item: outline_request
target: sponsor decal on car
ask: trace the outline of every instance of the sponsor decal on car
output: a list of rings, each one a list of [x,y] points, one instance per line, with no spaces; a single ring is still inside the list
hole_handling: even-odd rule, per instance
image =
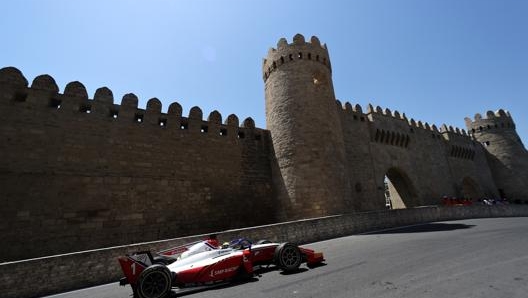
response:
[[[231,267],[223,269],[215,270],[211,270],[210,275],[211,277],[215,277],[215,276],[227,273],[232,272],[238,269],[240,267],[238,266],[233,266],[235,267]]]

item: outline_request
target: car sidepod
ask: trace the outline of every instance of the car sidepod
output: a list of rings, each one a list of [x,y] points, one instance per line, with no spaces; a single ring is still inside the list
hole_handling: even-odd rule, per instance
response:
[[[252,273],[252,265],[247,252],[238,250],[229,250],[227,251],[217,251],[216,255],[212,251],[210,257],[195,261],[192,259],[174,263],[167,267],[176,274],[175,285],[179,287],[186,287],[213,283],[230,280],[242,273]]]

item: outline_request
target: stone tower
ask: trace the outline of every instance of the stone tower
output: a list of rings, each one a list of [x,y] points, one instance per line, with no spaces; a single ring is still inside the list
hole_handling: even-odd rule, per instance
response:
[[[515,124],[509,112],[507,112],[501,109],[496,112],[488,111],[484,119],[480,114],[476,114],[473,121],[469,118],[465,118],[467,128],[476,140],[481,143],[486,149],[488,153],[488,162],[501,197],[505,197],[510,200],[525,200],[528,196],[528,190],[526,183],[528,180],[528,153],[525,148],[515,129]]]
[[[263,77],[265,84],[266,112],[267,127],[271,133],[281,178],[275,182],[280,189],[279,199],[284,205],[285,212],[282,216],[291,219],[343,213],[348,189],[346,185],[344,142],[338,110],[333,88],[331,66],[327,46],[321,44],[317,37],[312,37],[308,43],[302,35],[298,34],[293,39],[293,43],[289,45],[284,37],[280,39],[276,49],[270,49],[267,56],[263,61]]]

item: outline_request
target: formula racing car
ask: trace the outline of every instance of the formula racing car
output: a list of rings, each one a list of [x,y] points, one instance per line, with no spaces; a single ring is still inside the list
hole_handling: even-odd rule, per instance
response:
[[[323,254],[288,242],[278,243],[262,240],[256,243],[244,238],[240,238],[220,246],[215,238],[171,248],[155,253],[148,251],[139,252],[118,258],[120,265],[125,276],[120,282],[121,285],[130,284],[135,298],[158,298],[167,297],[172,293],[177,292],[194,291],[230,282],[238,278],[251,277],[256,269],[263,266],[276,266],[281,270],[289,272],[296,271],[302,263],[306,263],[308,267],[316,266],[324,261]]]

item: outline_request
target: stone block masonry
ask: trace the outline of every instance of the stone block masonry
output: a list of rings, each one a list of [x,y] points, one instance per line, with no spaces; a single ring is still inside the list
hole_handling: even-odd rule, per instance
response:
[[[366,109],[335,99],[329,50],[316,36],[307,40],[298,33],[291,43],[281,37],[276,47],[269,50],[261,68],[265,89],[267,129],[257,128],[251,117],[240,122],[235,114],[224,119],[218,111],[211,112],[206,120],[200,107],[192,107],[187,117],[182,115],[182,106],[173,102],[164,113],[159,99],[151,98],[144,109],[138,107],[138,97],[127,93],[117,105],[110,89],[102,87],[90,98],[81,82],[70,82],[61,93],[52,76],[38,75],[30,84],[18,69],[11,67],[0,68],[0,198],[3,207],[0,211],[0,242],[10,244],[0,247],[0,261],[10,261],[139,242],[179,237],[215,231],[317,217],[386,209],[387,201],[394,200],[393,207],[413,207],[438,204],[443,196],[478,199],[506,197],[514,203],[528,200],[528,154],[517,134],[512,116],[508,111],[487,112],[485,118],[478,114],[466,122],[468,131],[446,125],[436,126],[409,118],[405,114],[369,104]]]
[[[149,100],[146,110],[137,108],[137,99],[133,94],[126,95],[120,105],[113,104],[112,92],[106,88],[98,89],[93,100],[88,98],[81,83],[69,83],[63,94],[57,93],[58,88],[50,76],[37,77],[30,88],[25,86],[24,79],[16,69],[8,68],[0,71],[0,117],[3,123],[0,129],[2,162],[0,166],[0,194],[2,199],[0,241],[10,244],[2,247],[0,260],[5,261],[188,235],[219,229],[228,229],[272,222],[274,211],[270,159],[270,136],[267,131],[255,128],[253,120],[249,118],[240,125],[236,115],[230,115],[223,124],[219,112],[212,112],[206,120],[202,120],[202,111],[196,107],[192,108],[188,117],[181,117],[181,107],[176,103],[171,105],[167,114],[161,112],[161,103],[156,99]]]
[[[467,131],[443,124],[439,127],[409,118],[405,114],[369,104],[365,111],[359,106],[335,99],[329,50],[316,36],[307,40],[298,33],[290,44],[282,37],[275,48],[271,48],[263,61],[262,70],[265,89],[267,126],[270,131],[277,161],[277,173],[280,177],[275,184],[286,219],[383,209],[390,198],[399,200],[391,206],[410,207],[437,204],[443,196],[463,198],[476,200],[482,198],[507,198],[513,201],[525,201],[528,197],[528,191],[524,182],[528,176],[528,153],[517,135],[511,114],[501,109],[496,112],[487,111],[485,119],[478,113],[473,120],[467,120]],[[387,196],[387,184],[391,186],[388,192],[395,192]]]
[[[116,257],[129,253],[146,250],[158,251],[167,248],[204,239],[207,235],[197,235],[188,237],[100,249],[33,259],[12,262],[0,263],[0,292],[3,298],[31,298],[107,283],[114,282],[118,286],[117,281],[123,276]],[[303,244],[365,232],[401,226],[438,221],[442,221],[489,217],[509,217],[528,216],[528,206],[516,205],[496,206],[450,207],[427,207],[341,215],[288,222],[219,232],[218,236],[221,241],[227,241],[242,236],[253,240],[266,239],[278,242],[288,241],[299,244]],[[21,282],[31,283],[31,286],[20,287]]]

